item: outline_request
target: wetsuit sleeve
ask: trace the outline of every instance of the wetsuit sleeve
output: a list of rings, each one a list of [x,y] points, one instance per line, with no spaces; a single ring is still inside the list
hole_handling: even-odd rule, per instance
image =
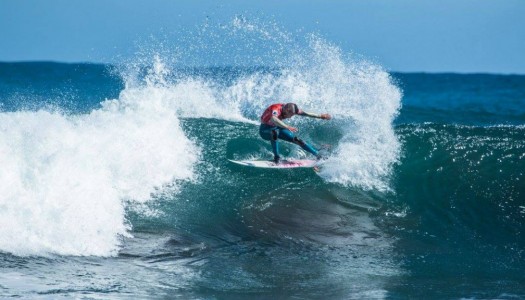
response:
[[[271,121],[272,119],[273,123],[279,127],[287,129],[289,126],[287,125],[275,116],[272,116]]]

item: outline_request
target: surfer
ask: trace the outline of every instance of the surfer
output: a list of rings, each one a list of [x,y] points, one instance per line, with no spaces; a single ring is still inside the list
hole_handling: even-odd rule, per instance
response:
[[[280,160],[278,139],[280,139],[301,146],[306,151],[314,155],[319,159],[321,158],[317,149],[316,149],[308,143],[300,139],[293,134],[299,130],[296,128],[286,124],[281,120],[290,118],[296,115],[322,119],[327,120],[331,120],[331,115],[326,113],[320,114],[309,113],[302,110],[294,103],[287,103],[285,104],[273,104],[268,107],[261,116],[260,135],[263,139],[271,141],[272,149],[274,156],[274,161],[277,165]]]

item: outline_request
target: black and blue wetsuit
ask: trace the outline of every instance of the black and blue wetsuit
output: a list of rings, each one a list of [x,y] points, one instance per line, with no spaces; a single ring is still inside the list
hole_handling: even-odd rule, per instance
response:
[[[296,144],[302,147],[306,151],[312,154],[317,157],[319,152],[313,146],[306,142],[296,137],[293,132],[287,129],[275,126],[271,126],[266,124],[261,124],[259,131],[261,137],[266,140],[270,141],[272,146],[272,150],[275,157],[279,158],[279,145],[278,140],[280,139],[292,143]]]

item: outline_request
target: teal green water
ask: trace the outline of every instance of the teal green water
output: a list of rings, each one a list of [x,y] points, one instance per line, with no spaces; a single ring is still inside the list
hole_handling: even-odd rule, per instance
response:
[[[117,76],[112,67],[102,65],[38,63],[4,64],[0,64],[0,145],[2,186],[0,200],[0,222],[11,225],[0,230],[0,291],[2,297],[45,298],[191,298],[202,299],[289,298],[327,299],[406,298],[493,298],[512,299],[525,297],[524,255],[525,205],[525,76],[437,74],[391,74],[382,86],[383,70],[357,82],[381,93],[362,90],[367,96],[346,99],[356,105],[331,103],[328,95],[335,90],[318,88],[312,81],[302,81],[281,70],[229,68],[179,70],[165,81],[135,85]],[[320,174],[308,169],[268,171],[229,164],[228,158],[270,158],[270,145],[258,137],[257,115],[276,95],[287,95],[287,80],[319,90],[320,100],[311,102],[305,93],[303,107],[334,113],[333,122],[299,121],[300,135],[317,145],[332,144]],[[361,115],[388,117],[380,112],[391,109],[393,113],[385,128],[361,121]],[[285,157],[305,156],[292,145],[282,145]],[[264,92],[273,95],[261,102],[249,98]],[[259,86],[268,84],[262,92],[250,86],[255,82]],[[237,97],[249,100],[227,102]]]

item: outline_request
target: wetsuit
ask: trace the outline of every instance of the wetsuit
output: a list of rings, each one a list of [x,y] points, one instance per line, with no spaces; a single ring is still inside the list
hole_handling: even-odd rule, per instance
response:
[[[261,137],[266,140],[270,140],[274,156],[274,160],[278,162],[280,158],[279,153],[279,147],[278,140],[281,139],[301,146],[306,151],[318,157],[318,151],[314,147],[295,136],[293,132],[286,128],[284,128],[285,124],[278,121],[289,117],[284,117],[282,112],[284,104],[273,104],[265,110],[261,117],[261,123],[259,132]],[[310,115],[299,109],[296,114],[301,116],[306,115]],[[276,117],[278,120],[273,121],[271,117]]]

